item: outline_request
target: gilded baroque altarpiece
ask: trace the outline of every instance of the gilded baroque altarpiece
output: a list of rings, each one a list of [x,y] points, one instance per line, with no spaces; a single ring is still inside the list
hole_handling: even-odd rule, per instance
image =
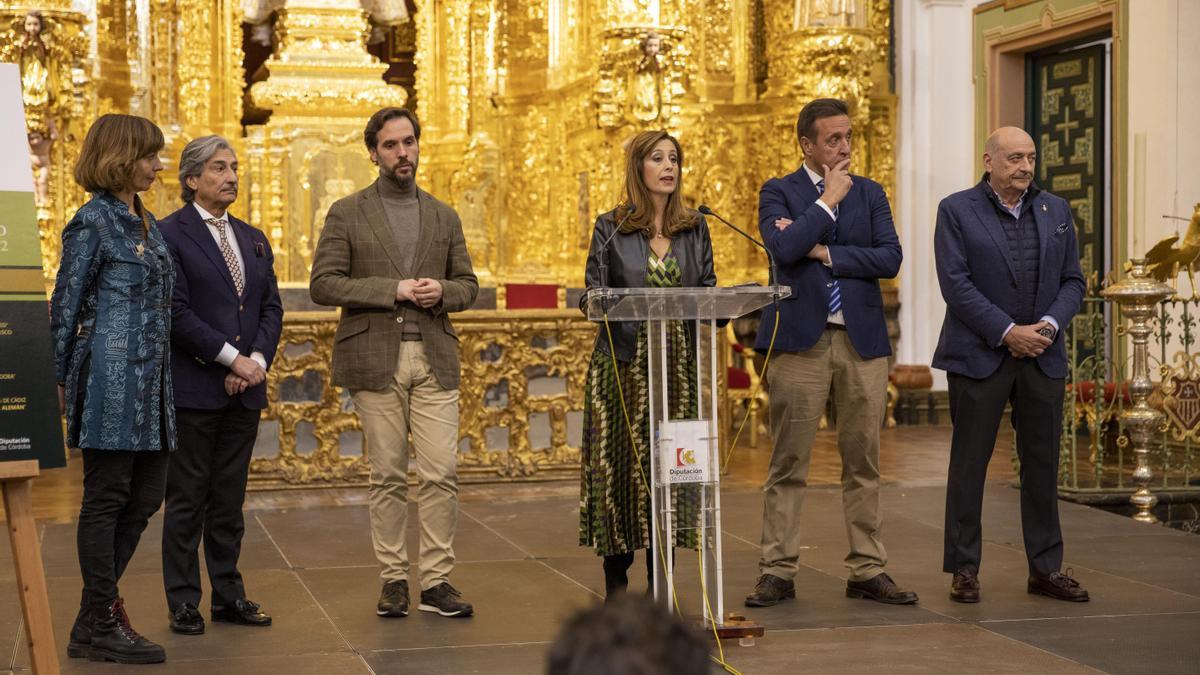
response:
[[[820,96],[845,97],[852,106],[857,139],[854,170],[893,188],[895,104],[889,67],[891,0],[240,0],[49,0],[32,4],[0,0],[0,59],[28,64],[49,95],[27,92],[26,102],[42,106],[29,118],[57,122],[51,148],[30,146],[48,167],[46,200],[39,204],[48,276],[57,268],[60,229],[84,198],[69,177],[86,126],[104,112],[128,112],[152,118],[168,137],[161,182],[147,198],[152,210],[162,215],[179,208],[175,160],[188,139],[215,132],[233,140],[242,164],[242,194],[235,208],[269,235],[284,286],[305,286],[325,213],[333,201],[368,184],[375,174],[362,145],[362,123],[379,106],[414,104],[422,123],[420,184],[458,210],[482,286],[520,282],[579,288],[592,224],[620,199],[624,144],[641,129],[666,128],[684,145],[684,197],[754,231],[758,188],[767,178],[795,170],[800,160],[795,134],[795,115],[806,100]],[[525,316],[503,311],[474,311],[464,318],[463,464],[466,475],[517,479],[570,470],[579,454],[567,431],[582,405],[582,379],[593,329],[570,309]],[[339,436],[358,427],[341,394],[324,384],[310,386],[307,403],[281,395],[310,373],[325,377],[333,313],[289,313],[268,419],[278,421],[280,454],[256,459],[255,473],[279,485],[358,481],[367,469],[362,457],[341,457]],[[760,253],[732,232],[713,224],[715,263],[722,284],[766,279]],[[416,64],[413,93],[384,81],[385,64],[367,51],[383,34],[408,43]],[[30,10],[41,10],[43,49],[21,40]],[[542,415],[550,447],[534,448],[528,437],[529,417]],[[270,57],[247,78],[246,54],[256,42],[270,47]],[[485,437],[486,429],[506,429],[508,446],[496,451]],[[312,452],[299,451],[296,433],[311,427]],[[558,381],[550,393],[535,393],[537,379]]]

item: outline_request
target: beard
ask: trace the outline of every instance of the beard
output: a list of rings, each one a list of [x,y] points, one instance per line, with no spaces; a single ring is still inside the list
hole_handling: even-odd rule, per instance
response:
[[[415,181],[415,176],[417,168],[416,163],[408,162],[399,162],[393,167],[389,173],[391,178],[401,187],[406,189],[412,186]],[[400,169],[406,166],[411,167],[411,170],[406,174],[400,173]]]

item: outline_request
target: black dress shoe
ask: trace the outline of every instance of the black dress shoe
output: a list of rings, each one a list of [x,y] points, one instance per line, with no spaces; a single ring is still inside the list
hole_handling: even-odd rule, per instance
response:
[[[199,635],[204,633],[205,623],[197,608],[189,603],[182,603],[170,614],[170,628],[172,632],[185,635]]]
[[[273,623],[270,616],[260,611],[260,605],[243,598],[229,605],[220,606],[214,605],[211,610],[211,614],[213,622],[225,622],[253,626],[269,626]]]
[[[977,603],[980,599],[980,583],[976,571],[968,566],[954,573],[950,595],[953,601],[964,603]]]
[[[882,573],[868,580],[860,582],[852,581],[847,581],[846,596],[853,598],[870,599],[882,603],[899,605],[914,604],[918,602],[917,593],[900,589],[886,573]]]
[[[795,598],[794,581],[786,580],[771,574],[764,574],[759,577],[753,592],[745,598],[744,604],[749,607],[767,607],[775,605],[785,599]]]
[[[1032,594],[1041,594],[1059,600],[1075,602],[1085,602],[1090,600],[1088,592],[1072,577],[1072,570],[1068,569],[1065,574],[1056,572],[1046,576],[1030,575],[1027,584],[1027,591]]]

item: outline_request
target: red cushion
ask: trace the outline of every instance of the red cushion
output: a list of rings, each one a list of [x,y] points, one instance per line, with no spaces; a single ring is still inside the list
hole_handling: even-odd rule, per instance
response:
[[[750,375],[746,370],[730,366],[727,370],[727,387],[733,389],[749,389],[751,385]]]
[[[558,286],[550,284],[506,284],[506,299],[505,304],[507,309],[554,309],[558,307]]]
[[[1095,403],[1095,381],[1084,381],[1079,383],[1075,389],[1075,394],[1076,400],[1082,403]],[[1116,384],[1112,382],[1106,382],[1104,385],[1104,399],[1106,404],[1113,404],[1116,394]],[[1128,404],[1132,402],[1128,390],[1128,383],[1122,383],[1121,392],[1121,399]]]

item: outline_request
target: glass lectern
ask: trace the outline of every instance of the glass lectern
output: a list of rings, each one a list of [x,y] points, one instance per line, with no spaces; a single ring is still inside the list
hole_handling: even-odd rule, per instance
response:
[[[678,532],[693,529],[700,554],[698,570],[703,594],[701,613],[707,626],[715,620],[720,637],[761,636],[762,628],[746,630],[752,624],[727,617],[724,610],[721,527],[720,476],[721,453],[718,442],[718,344],[717,321],[737,318],[791,294],[787,286],[741,286],[733,287],[665,288],[592,288],[586,295],[586,311],[589,321],[637,321],[646,323],[651,447],[643,447],[646,439],[638,439],[638,451],[650,453],[651,511],[656,544],[654,573],[655,601],[675,612],[677,605],[670,592],[675,586],[676,565],[670,547]],[[697,417],[693,419],[668,419],[667,346],[667,322],[674,320],[695,321],[694,343],[696,359]],[[680,518],[672,507],[671,490],[687,489],[699,501],[696,518]]]

